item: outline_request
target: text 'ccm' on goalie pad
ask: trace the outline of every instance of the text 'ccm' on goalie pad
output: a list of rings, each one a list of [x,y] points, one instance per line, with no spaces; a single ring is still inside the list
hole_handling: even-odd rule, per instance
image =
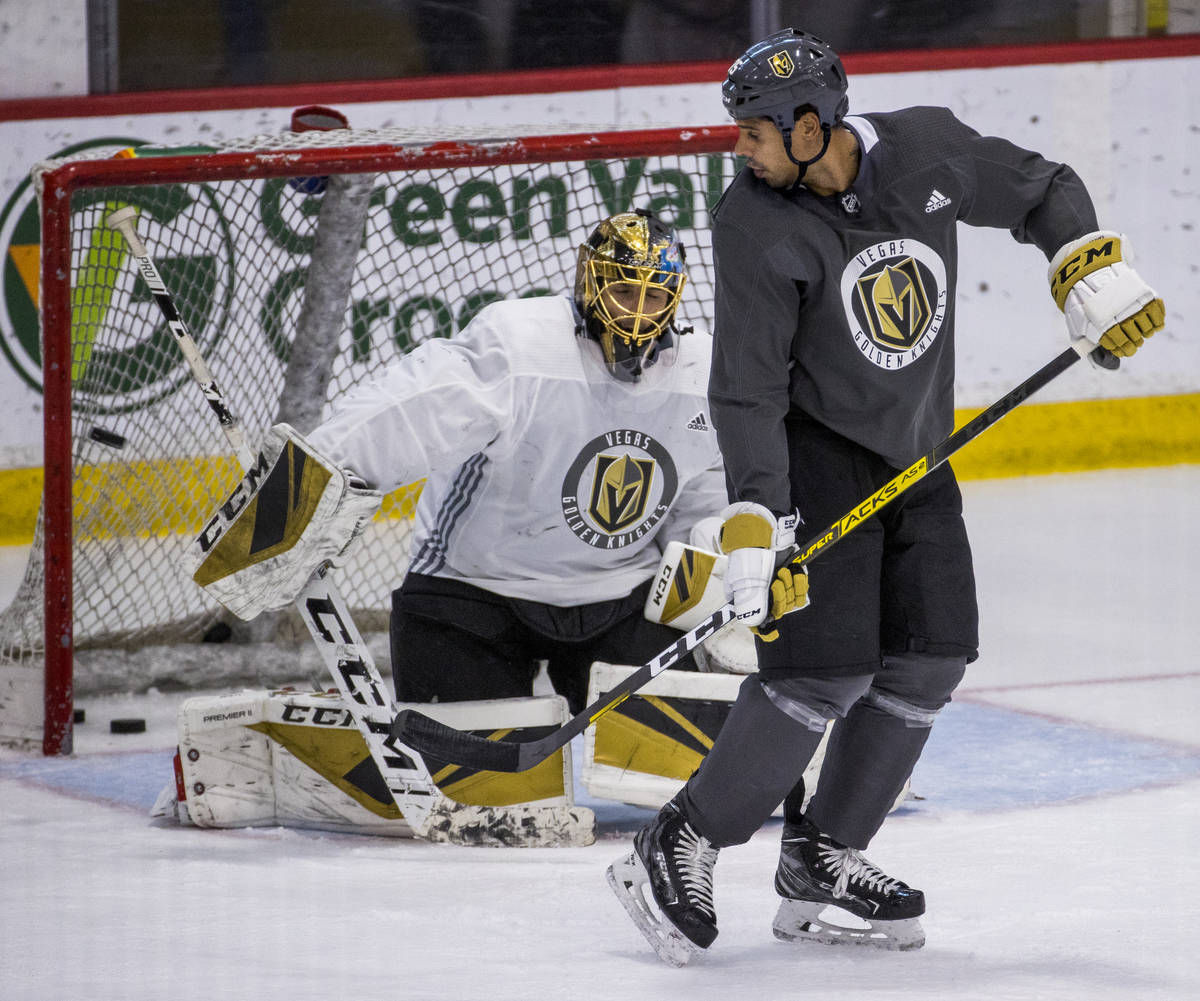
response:
[[[349,475],[286,424],[278,424],[267,432],[258,460],[208,522],[191,549],[194,581],[241,619],[252,619],[262,611],[286,607],[324,563],[340,564],[381,503],[381,494],[355,484]]]

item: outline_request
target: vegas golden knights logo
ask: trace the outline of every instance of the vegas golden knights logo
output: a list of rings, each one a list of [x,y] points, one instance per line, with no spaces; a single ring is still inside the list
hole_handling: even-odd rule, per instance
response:
[[[624,455],[601,454],[597,456],[589,513],[606,532],[617,533],[641,520],[646,510],[655,467],[653,459]]]
[[[861,276],[857,282],[859,300],[869,336],[882,347],[902,351],[911,348],[921,337],[930,323],[932,312],[916,261],[911,256],[894,263],[889,263],[879,271]]]
[[[889,239],[864,246],[847,261],[840,280],[840,290],[847,324],[856,349],[872,364],[884,370],[897,371],[918,360],[934,345],[946,318],[949,298],[945,264],[935,249],[917,240],[905,237]]]
[[[770,57],[769,64],[773,72],[777,77],[784,78],[790,77],[794,71],[795,65],[788,52],[784,51],[780,51]]]
[[[595,437],[582,446],[564,475],[560,500],[567,529],[580,541],[592,547],[613,550],[642,545],[649,541],[658,524],[670,511],[679,489],[679,475],[671,453],[653,436],[635,428],[614,428]]]

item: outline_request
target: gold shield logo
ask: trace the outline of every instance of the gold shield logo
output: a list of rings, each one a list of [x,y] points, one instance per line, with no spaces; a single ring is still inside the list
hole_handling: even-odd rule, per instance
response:
[[[791,76],[795,69],[795,64],[787,51],[781,51],[770,57],[769,64],[774,74],[781,78],[787,78]]]
[[[638,522],[646,510],[655,465],[652,459],[623,455],[610,455],[600,454],[597,459],[589,513],[606,532],[615,533]]]
[[[945,264],[936,250],[917,240],[904,237],[881,241],[862,247],[846,264],[840,280],[840,289],[849,333],[856,348],[872,364],[889,371],[897,371],[918,360],[933,346],[946,319],[949,297]]]
[[[928,327],[932,317],[929,300],[916,262],[910,257],[859,279],[859,295],[870,336],[881,346],[895,350],[908,350],[920,339]]]

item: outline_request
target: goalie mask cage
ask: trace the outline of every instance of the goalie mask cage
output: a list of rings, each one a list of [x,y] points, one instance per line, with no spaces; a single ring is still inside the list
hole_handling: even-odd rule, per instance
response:
[[[649,207],[677,228],[687,253],[688,282],[678,314],[680,325],[710,329],[713,291],[708,212],[735,172],[733,127],[533,135],[513,128],[506,139],[453,138],[393,130],[284,133],[202,147],[139,147],[40,163],[33,172],[41,209],[40,311],[44,406],[44,493],[29,563],[13,602],[0,616],[0,740],[41,746],[45,754],[71,753],[74,692],[220,684],[237,679],[238,643],[206,644],[226,631],[229,618],[181,569],[181,555],[241,473],[121,236],[104,225],[108,214],[130,205],[138,211],[138,231],[232,410],[255,448],[267,428],[283,418],[305,432],[328,412],[328,402],[432,336],[451,336],[490,300],[572,292],[576,250],[603,216]],[[403,573],[418,483],[391,494],[338,583],[363,630],[385,630],[391,594]],[[261,662],[260,643],[250,643],[249,670]]]

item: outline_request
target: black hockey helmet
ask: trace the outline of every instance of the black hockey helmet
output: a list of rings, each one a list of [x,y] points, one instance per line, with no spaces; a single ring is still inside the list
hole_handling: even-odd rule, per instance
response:
[[[655,363],[663,351],[674,344],[677,333],[673,320],[686,279],[684,273],[685,252],[675,232],[646,209],[612,215],[601,222],[579,248],[575,284],[575,302],[584,321],[584,334],[600,345],[607,368],[618,380],[636,382],[644,369]]]
[[[840,57],[825,41],[811,34],[787,27],[752,45],[730,68],[722,88],[723,104],[734,120],[755,117],[768,117],[786,137],[792,132],[797,108],[810,104],[815,109],[822,125],[829,129],[839,123],[848,111],[847,79]]]

